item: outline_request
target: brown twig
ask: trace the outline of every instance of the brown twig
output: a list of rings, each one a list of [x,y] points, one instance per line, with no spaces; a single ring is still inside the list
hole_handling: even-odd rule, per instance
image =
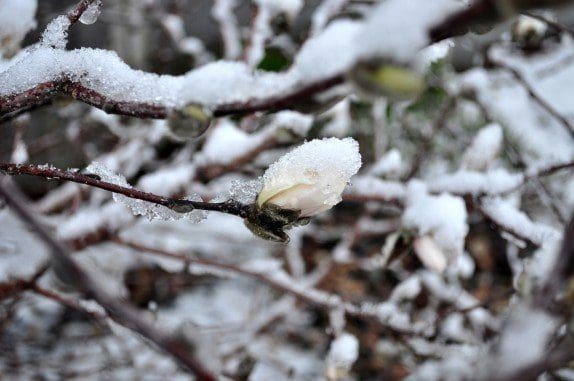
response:
[[[54,167],[41,165],[22,165],[7,163],[0,163],[0,171],[4,172],[9,175],[27,175],[41,177],[48,179],[64,180],[87,185],[123,195],[127,197],[144,201],[163,206],[179,212],[187,213],[193,210],[200,210],[215,211],[235,215],[244,218],[249,214],[249,207],[238,202],[231,200],[225,202],[215,203],[176,199],[161,196],[146,192],[133,188],[119,185],[104,181],[92,176],[75,171],[58,169]]]
[[[70,282],[80,291],[84,293],[86,297],[94,300],[103,307],[110,317],[123,326],[134,331],[148,339],[173,357],[183,367],[195,375],[198,380],[209,381],[215,381],[216,377],[194,358],[184,343],[156,329],[140,317],[139,313],[132,307],[120,300],[113,297],[99,287],[92,277],[87,273],[71,258],[70,251],[65,245],[54,239],[46,227],[38,221],[26,205],[24,197],[19,190],[0,181],[0,195],[20,219],[36,232],[37,236],[49,247],[55,267],[64,273]]]
[[[252,278],[265,285],[282,293],[294,296],[298,300],[321,310],[328,311],[342,307],[346,315],[356,318],[363,319],[372,323],[385,330],[398,334],[403,334],[407,333],[385,324],[381,321],[376,312],[372,312],[357,305],[343,301],[336,295],[329,294],[323,291],[311,288],[308,288],[304,290],[291,282],[278,280],[268,276],[261,272],[253,271],[230,264],[226,264],[203,258],[196,258],[185,255],[130,242],[125,241],[119,238],[113,238],[112,241],[129,248],[155,255],[176,259],[189,264],[194,264],[208,266],[220,272],[225,272],[236,275]]]

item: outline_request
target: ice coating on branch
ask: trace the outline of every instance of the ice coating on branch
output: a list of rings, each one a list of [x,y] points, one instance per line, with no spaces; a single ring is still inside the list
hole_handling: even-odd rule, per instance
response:
[[[97,20],[101,12],[102,2],[101,0],[96,0],[87,7],[87,8],[80,17],[79,20],[82,24],[89,25],[94,24]]]
[[[419,236],[429,235],[433,238],[435,243],[444,251],[447,257],[451,260],[463,253],[465,237],[468,231],[466,206],[462,198],[447,194],[443,194],[436,196],[429,194],[425,185],[418,181],[413,181],[408,185],[406,203],[406,207],[402,217],[403,227],[415,229]]]
[[[140,215],[144,216],[150,220],[156,219],[169,220],[178,220],[184,218],[188,219],[194,222],[198,222],[205,218],[206,214],[204,211],[196,210],[189,213],[178,213],[166,207],[141,200],[132,198],[119,194],[114,193],[113,196],[114,201],[118,202],[129,208],[134,215]],[[97,175],[104,181],[125,187],[131,187],[124,177],[111,171],[107,167],[102,164],[97,162],[93,162],[86,168],[86,172]],[[201,201],[200,197],[195,195],[185,199],[196,201]]]
[[[328,209],[341,201],[341,194],[353,175],[358,171],[361,165],[361,159],[358,143],[352,138],[341,139],[333,138],[317,139],[303,144],[282,157],[268,168],[263,177],[264,186],[257,199],[258,206],[270,203],[286,209],[300,210],[302,217],[313,215]]]
[[[68,30],[70,26],[70,21],[67,16],[59,16],[50,22],[44,31],[42,35],[41,45],[45,47],[49,47],[57,49],[65,49],[67,44]]]

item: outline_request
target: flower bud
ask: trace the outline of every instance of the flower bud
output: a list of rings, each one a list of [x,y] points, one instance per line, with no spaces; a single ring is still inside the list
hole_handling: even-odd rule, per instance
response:
[[[361,165],[361,158],[357,141],[351,138],[341,139],[329,138],[320,140],[315,140],[305,143],[282,157],[268,168],[263,177],[263,188],[259,194],[257,201],[258,207],[273,205],[283,209],[300,211],[299,217],[309,217],[329,209],[341,201],[341,194],[352,176],[357,172]]]

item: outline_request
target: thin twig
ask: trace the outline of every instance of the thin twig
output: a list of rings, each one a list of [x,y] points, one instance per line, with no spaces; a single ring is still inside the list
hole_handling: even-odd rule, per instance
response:
[[[38,236],[50,249],[54,264],[78,290],[84,293],[86,297],[94,300],[103,307],[106,312],[119,324],[145,337],[169,354],[183,367],[195,375],[198,380],[215,381],[215,376],[196,360],[182,341],[169,336],[153,327],[147,322],[141,318],[137,310],[120,300],[113,297],[99,287],[92,277],[87,273],[72,259],[70,250],[62,243],[56,240],[44,225],[38,221],[26,205],[26,201],[19,189],[0,181],[0,195],[20,219],[36,232]]]
[[[215,211],[234,215],[245,218],[249,212],[249,206],[230,200],[225,202],[215,203],[176,199],[169,198],[146,192],[133,188],[119,185],[101,180],[93,176],[70,170],[64,170],[49,166],[41,165],[23,165],[8,163],[0,163],[0,171],[4,172],[9,175],[27,175],[41,177],[48,179],[60,180],[64,180],[87,185],[119,194],[121,194],[127,197],[141,200],[155,204],[164,206],[173,210],[186,213],[196,209],[200,210]]]
[[[226,272],[232,274],[251,278],[280,292],[293,296],[302,302],[324,311],[331,311],[332,309],[343,308],[344,312],[350,317],[363,319],[396,334],[405,334],[409,332],[392,327],[382,321],[376,313],[360,305],[356,305],[348,302],[342,301],[338,295],[330,294],[324,291],[311,288],[308,287],[304,289],[300,287],[293,281],[285,279],[275,279],[261,272],[254,271],[230,264],[226,264],[203,258],[196,258],[185,255],[126,241],[119,238],[113,238],[112,241],[123,246],[151,254],[176,259],[189,264],[194,264],[211,267],[219,272]]]

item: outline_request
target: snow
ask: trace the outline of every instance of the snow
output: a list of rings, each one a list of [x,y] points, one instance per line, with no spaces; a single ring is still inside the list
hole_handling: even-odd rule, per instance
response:
[[[401,175],[404,170],[403,164],[401,156],[400,151],[396,149],[392,149],[387,152],[378,160],[377,160],[369,170],[369,173],[375,176],[378,176],[390,178],[397,178]]]
[[[260,206],[267,202],[274,204],[287,209],[301,210],[301,216],[309,216],[330,208],[341,201],[341,194],[353,175],[358,171],[361,165],[358,143],[352,138],[341,139],[333,138],[326,138],[321,140],[317,139],[305,143],[286,154],[268,168],[263,177],[264,186],[258,198],[258,202]]]
[[[511,318],[506,324],[498,346],[497,351],[492,359],[492,367],[488,367],[484,369],[486,374],[493,369],[496,369],[497,376],[502,376],[510,373],[530,364],[543,356],[547,351],[547,347],[554,336],[558,323],[557,319],[549,314],[543,311],[528,307],[524,305],[520,305],[515,307]]]
[[[472,170],[462,170],[449,174],[442,175],[428,181],[428,187],[431,192],[448,192],[454,194],[463,195],[468,194],[477,196],[480,195],[490,195],[503,194],[514,190],[524,182],[524,176],[520,173],[510,173],[503,169],[499,168],[483,172],[479,172]]]
[[[406,196],[406,186],[399,182],[382,180],[378,178],[370,176],[358,176],[353,179],[352,184],[346,192],[345,197],[351,199],[365,197],[390,202],[403,200]]]
[[[59,50],[65,49],[67,44],[68,30],[71,24],[71,23],[67,16],[61,15],[56,18],[50,22],[44,31],[42,35],[41,41],[41,45],[48,48],[61,49]]]
[[[69,22],[65,16],[58,17],[50,24],[44,33],[41,46],[31,49],[6,65],[6,69],[0,72],[0,96],[21,92],[47,81],[54,80],[64,76],[100,93],[104,96],[115,100],[155,104],[170,107],[181,107],[188,104],[196,103],[210,107],[253,99],[264,99],[274,95],[288,93],[300,86],[346,72],[358,60],[381,53],[394,52],[399,60],[413,54],[427,42],[425,34],[430,22],[444,17],[447,13],[437,16],[438,11],[445,12],[453,9],[451,1],[443,0],[431,3],[414,1],[409,2],[409,8],[418,9],[417,13],[425,16],[413,26],[413,38],[421,39],[416,43],[403,43],[403,49],[398,49],[395,39],[387,37],[391,35],[402,36],[397,41],[404,41],[402,32],[396,34],[397,30],[405,30],[403,10],[396,5],[403,2],[394,0],[385,2],[378,6],[374,16],[365,22],[342,20],[330,23],[323,31],[307,41],[295,58],[293,66],[285,73],[268,73],[253,71],[250,66],[240,62],[222,61],[207,64],[182,76],[158,75],[135,70],[126,65],[115,53],[103,50],[83,48],[70,51],[61,50],[66,46],[66,32]],[[270,9],[271,4],[281,4],[281,9],[294,10],[297,2],[265,2],[263,9]],[[393,21],[380,23],[380,17],[388,17]],[[385,36],[381,41],[377,36]]]
[[[463,158],[463,168],[480,171],[487,169],[498,155],[501,150],[503,141],[503,131],[499,124],[491,124],[481,129],[476,136],[470,146],[465,152]]]
[[[187,213],[178,213],[164,206],[133,198],[128,197],[124,195],[113,193],[113,199],[129,208],[134,215],[140,215],[144,216],[150,220],[156,219],[175,220],[182,218],[188,219],[194,222],[198,222],[205,218],[205,212],[197,210]],[[104,181],[125,187],[131,188],[124,177],[115,173],[100,163],[94,162],[86,168],[86,172],[98,175]],[[202,201],[200,197],[196,195],[186,196],[185,200],[198,201]]]
[[[560,233],[551,227],[538,223],[533,222],[527,215],[515,207],[512,203],[501,198],[487,198],[482,201],[482,208],[489,217],[499,224],[508,228],[511,232],[515,232],[521,236],[526,237],[536,244],[542,246],[560,238]]]
[[[409,63],[417,53],[430,42],[428,35],[428,30],[435,25],[437,25],[450,14],[463,9],[464,2],[453,0],[435,0],[431,1],[421,0],[388,0],[381,3],[374,9],[372,14],[366,22],[364,27],[357,37],[357,46],[358,56],[365,59],[375,56],[401,63]]]
[[[223,41],[226,59],[236,59],[240,57],[241,53],[241,38],[239,29],[236,18],[233,13],[233,11],[237,5],[237,0],[216,0],[212,9],[212,15],[219,23]]]
[[[402,216],[402,222],[404,227],[410,229],[415,229],[418,235],[421,236],[429,234],[433,237],[435,242],[442,248],[451,260],[457,257],[463,252],[465,238],[468,231],[466,206],[464,202],[461,198],[447,194],[443,194],[436,196],[429,194],[424,184],[417,181],[411,181],[408,186],[405,211]]]
[[[16,50],[28,31],[36,27],[35,15],[37,7],[37,0],[0,0],[0,59],[3,53],[10,53]]]
[[[327,373],[330,375],[337,375],[339,370],[348,371],[350,369],[357,359],[359,355],[359,343],[357,338],[351,334],[344,332],[335,338],[331,343],[327,357]]]
[[[233,123],[225,119],[221,119],[216,126],[212,128],[204,145],[201,153],[203,165],[217,164],[228,165],[232,164],[238,159],[260,145],[269,137],[266,133],[254,134],[250,135],[239,128]]]

